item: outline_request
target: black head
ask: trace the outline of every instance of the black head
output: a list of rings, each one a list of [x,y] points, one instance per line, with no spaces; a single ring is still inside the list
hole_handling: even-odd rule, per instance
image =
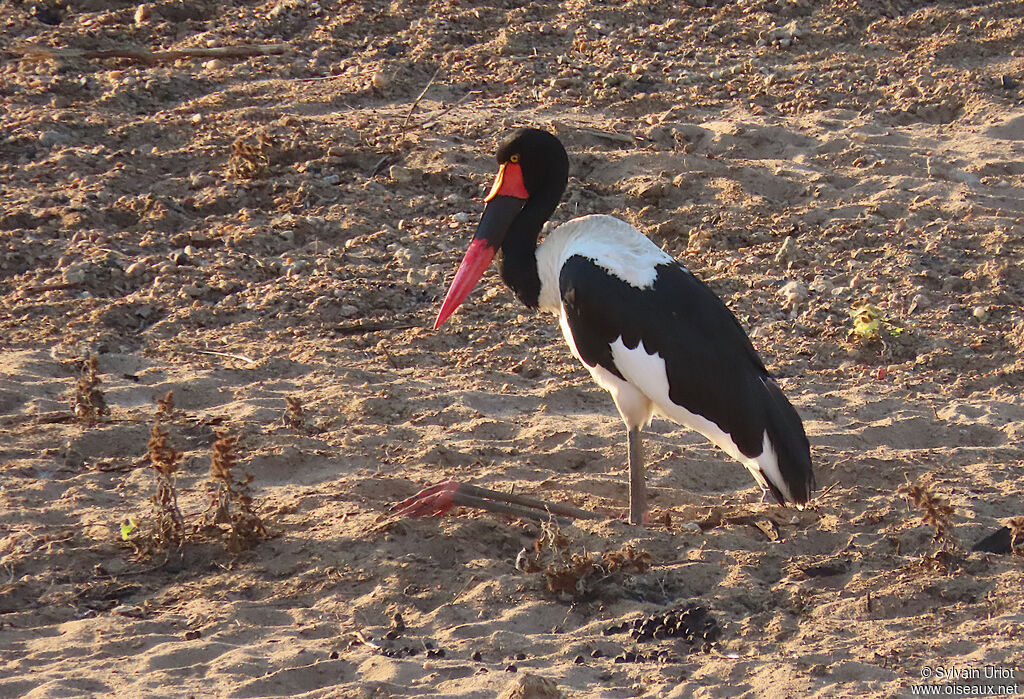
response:
[[[475,235],[467,251],[445,298],[435,324],[435,329],[441,326],[469,294],[488,266],[498,250],[502,251],[502,276],[520,299],[529,307],[536,307],[540,291],[540,282],[534,255],[538,237],[543,225],[553,214],[567,185],[569,167],[568,156],[560,141],[552,134],[539,129],[525,128],[517,131],[501,143],[497,152],[498,172],[490,192],[485,199],[486,205]]]
[[[565,149],[557,137],[548,132],[533,128],[523,128],[516,131],[502,141],[495,155],[500,166],[507,163],[517,163],[521,166],[523,182],[532,200],[548,192],[554,193],[555,201],[560,198],[568,180],[569,160]]]

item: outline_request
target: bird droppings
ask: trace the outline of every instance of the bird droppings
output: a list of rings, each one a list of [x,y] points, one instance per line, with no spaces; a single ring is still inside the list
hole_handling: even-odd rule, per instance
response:
[[[687,643],[694,652],[710,652],[719,642],[722,636],[722,631],[717,621],[705,607],[692,603],[688,603],[656,614],[640,617],[631,621],[605,627],[601,633],[606,636],[628,633],[631,639],[639,643],[657,642],[666,639],[678,639]],[[656,659],[661,660],[666,656],[658,654]],[[636,660],[626,660],[631,663]]]

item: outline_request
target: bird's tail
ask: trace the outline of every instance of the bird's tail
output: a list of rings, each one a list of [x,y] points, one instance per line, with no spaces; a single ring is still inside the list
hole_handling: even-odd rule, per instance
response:
[[[783,493],[788,493],[796,504],[803,506],[810,498],[816,485],[811,461],[809,444],[799,415],[772,378],[765,378],[763,382],[768,393],[766,429],[768,441],[774,449],[778,467],[777,474],[766,474],[773,495],[782,505],[789,499]],[[777,484],[772,482],[772,476],[780,476],[785,483]]]

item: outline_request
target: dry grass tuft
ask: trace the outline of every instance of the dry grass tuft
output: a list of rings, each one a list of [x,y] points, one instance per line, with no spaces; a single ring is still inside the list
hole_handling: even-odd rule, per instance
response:
[[[301,429],[305,424],[305,415],[301,399],[297,397],[285,396],[286,407],[286,411],[283,418],[285,425],[297,429]]]
[[[238,460],[237,454],[239,437],[220,430],[214,444],[210,470],[210,480],[207,485],[211,492],[210,503],[204,515],[206,525],[219,531],[227,536],[227,548],[234,553],[250,549],[258,541],[267,538],[268,533],[262,520],[254,508],[254,502],[248,488],[253,476],[246,474],[240,479],[235,473]]]
[[[90,355],[85,364],[82,375],[78,380],[72,402],[74,414],[85,424],[92,425],[108,414],[109,410],[102,393],[98,387],[102,382],[98,375],[96,356]]]
[[[256,132],[241,136],[232,143],[231,154],[228,164],[228,171],[231,176],[240,179],[255,179],[263,176],[268,172],[270,161],[270,153],[272,149],[272,139],[264,129]]]
[[[651,557],[648,552],[628,544],[616,551],[598,553],[575,550],[572,542],[553,521],[542,525],[541,535],[535,543],[535,557],[526,567],[527,572],[539,571],[545,580],[550,591],[579,600],[585,600],[596,596],[603,585],[620,583],[625,576],[645,573],[650,567]]]

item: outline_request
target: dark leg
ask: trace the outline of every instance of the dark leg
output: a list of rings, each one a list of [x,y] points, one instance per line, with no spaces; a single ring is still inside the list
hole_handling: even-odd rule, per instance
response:
[[[639,428],[628,429],[629,498],[630,503],[629,520],[632,525],[641,525],[646,511],[646,490],[641,433]]]

